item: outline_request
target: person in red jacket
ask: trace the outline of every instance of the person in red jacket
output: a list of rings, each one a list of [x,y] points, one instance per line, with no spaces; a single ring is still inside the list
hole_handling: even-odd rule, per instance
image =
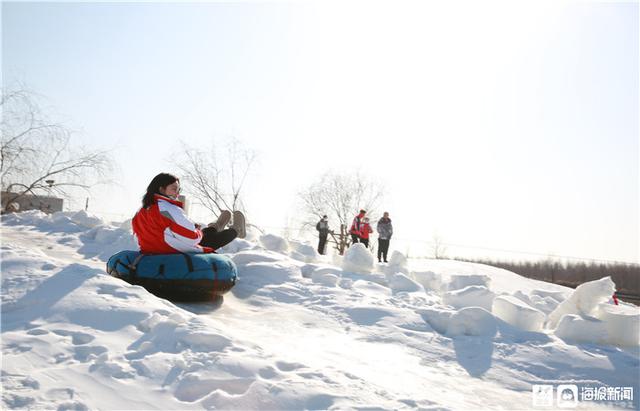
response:
[[[194,253],[210,253],[230,242],[241,234],[240,238],[244,238],[244,216],[238,212],[234,212],[234,226],[229,229],[223,229],[230,220],[231,213],[227,211],[222,213],[217,222],[201,230],[201,227],[188,219],[183,210],[183,203],[177,200],[180,189],[180,183],[178,178],[170,174],[160,172],[150,183],[142,200],[142,206],[132,220],[132,228],[142,253],[155,254]]]
[[[360,233],[360,242],[365,245],[366,248],[368,248],[369,242],[369,235],[374,232],[370,225],[368,217],[364,217],[362,221]]]
[[[361,209],[358,215],[356,215],[352,223],[352,225],[350,229],[350,233],[352,238],[352,244],[358,243],[360,239],[362,220],[367,212],[365,210]]]

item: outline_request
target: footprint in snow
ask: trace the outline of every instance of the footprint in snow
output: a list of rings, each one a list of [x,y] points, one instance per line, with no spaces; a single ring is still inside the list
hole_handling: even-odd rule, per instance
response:
[[[94,358],[99,356],[109,350],[105,347],[101,346],[79,346],[74,348],[74,359],[75,359],[81,362],[87,362]]]
[[[280,376],[277,370],[270,366],[267,367],[263,368],[258,371],[259,376],[264,379],[273,379]]]
[[[181,380],[178,385],[174,394],[175,398],[184,402],[195,402],[207,396],[215,391],[221,391],[227,395],[241,395],[247,392],[255,380],[250,378],[228,379],[216,379],[214,378],[208,379],[191,374]]]
[[[301,368],[305,368],[305,366],[301,364],[297,363],[292,363],[281,361],[276,362],[276,364],[278,370],[287,372],[289,371],[293,371]]]
[[[89,334],[81,332],[76,332],[65,330],[53,330],[54,333],[58,335],[72,338],[72,345],[82,345],[87,344],[95,339],[95,337]]]
[[[47,330],[39,328],[35,328],[28,331],[27,332],[28,335],[44,335],[49,333]]]

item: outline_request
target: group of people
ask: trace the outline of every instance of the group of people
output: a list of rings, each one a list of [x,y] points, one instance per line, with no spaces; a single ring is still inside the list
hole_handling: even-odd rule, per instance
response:
[[[388,212],[384,212],[383,216],[378,221],[376,227],[378,234],[378,243],[377,254],[378,262],[387,262],[387,256],[389,248],[390,240],[393,234],[393,226]],[[371,226],[369,217],[366,216],[366,210],[361,209],[357,215],[355,216],[349,231],[352,244],[359,243],[364,244],[368,249],[370,234],[374,233]],[[328,221],[327,215],[324,215],[316,225],[316,228],[319,233],[318,253],[324,254],[327,238],[330,231]]]
[[[217,221],[205,227],[193,222],[185,215],[183,203],[178,199],[180,191],[180,181],[176,176],[166,173],[160,173],[152,179],[142,199],[142,206],[132,220],[132,228],[142,253],[153,254],[190,253],[209,253],[229,243],[237,237],[244,238],[246,234],[244,215],[239,211],[230,212],[226,210],[221,211]],[[387,262],[387,256],[390,240],[393,234],[393,227],[387,211],[377,223],[376,230],[378,234],[378,262]],[[365,210],[360,210],[359,214],[355,216],[349,232],[353,243],[362,243],[368,248],[370,235],[373,231]],[[328,218],[325,214],[315,227],[319,232],[318,253],[324,254],[327,238],[330,232]]]

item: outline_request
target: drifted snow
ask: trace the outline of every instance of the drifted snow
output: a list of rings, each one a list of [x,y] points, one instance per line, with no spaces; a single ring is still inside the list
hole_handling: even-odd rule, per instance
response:
[[[277,252],[286,253],[289,251],[289,244],[287,240],[282,237],[276,235],[270,234],[267,234],[260,236],[260,243],[268,250]]]
[[[393,255],[389,265],[376,264],[369,250],[355,244],[344,257],[313,255],[313,246],[291,241],[284,248],[281,236],[254,236],[258,241],[236,240],[223,249],[238,265],[239,283],[219,302],[175,305],[103,273],[109,253],[134,246],[129,223],[110,225],[88,214],[27,212],[2,217],[2,380],[4,409],[356,409],[531,409],[531,385],[567,383],[633,388],[638,393],[640,316],[636,306],[610,304],[612,284],[609,278],[586,284],[575,290],[523,278],[507,271],[476,264],[440,260],[408,261],[399,253]],[[637,394],[633,402],[616,406],[638,409]],[[593,402],[587,406],[613,408],[613,404]]]

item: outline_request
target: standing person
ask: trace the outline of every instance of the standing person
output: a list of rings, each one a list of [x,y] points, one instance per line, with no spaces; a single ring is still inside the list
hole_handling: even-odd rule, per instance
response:
[[[132,220],[132,227],[141,252],[147,254],[204,253],[210,253],[227,244],[237,237],[244,238],[245,234],[245,226],[244,215],[238,211],[233,212],[233,224],[231,229],[224,229],[231,217],[231,213],[227,210],[222,212],[217,222],[201,230],[199,225],[189,220],[183,209],[183,203],[177,200],[180,189],[180,182],[178,178],[168,173],[160,173],[152,179],[142,199],[142,206]]]
[[[316,228],[319,233],[318,253],[323,256],[329,230],[328,219],[327,215],[323,215],[320,221],[316,224]]]
[[[378,241],[378,250],[377,254],[378,262],[381,262],[381,257],[383,257],[385,264],[387,261],[387,255],[391,238],[393,233],[393,229],[391,220],[388,212],[384,212],[383,217],[378,221],[376,230],[379,234]]]
[[[352,244],[358,243],[360,238],[361,225],[362,219],[365,216],[366,212],[365,210],[361,209],[358,215],[356,215],[352,223],[352,225],[350,229],[350,233],[352,238]]]
[[[360,242],[365,245],[367,249],[369,245],[369,235],[374,232],[369,223],[369,219],[368,217],[364,217],[362,221],[360,235]]]

